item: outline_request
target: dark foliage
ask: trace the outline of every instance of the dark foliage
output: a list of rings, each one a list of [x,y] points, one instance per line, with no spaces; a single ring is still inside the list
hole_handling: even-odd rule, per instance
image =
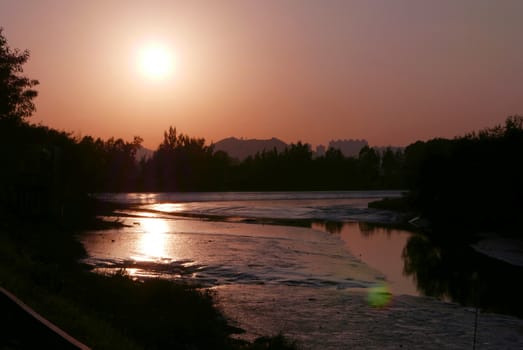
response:
[[[164,140],[150,159],[136,159],[136,153],[142,140],[137,136],[132,142],[112,138],[105,141],[87,136],[80,139],[74,139],[70,135],[38,126],[23,125],[22,129],[17,129],[18,136],[12,140],[11,145],[18,143],[19,149],[35,142],[41,148],[56,158],[57,163],[53,174],[66,182],[60,181],[61,185],[71,183],[67,190],[78,190],[85,193],[101,192],[172,191],[273,190],[340,190],[398,188],[402,187],[402,153],[385,150],[383,158],[378,151],[367,147],[362,150],[359,158],[344,157],[339,150],[329,149],[325,156],[314,158],[308,144],[292,144],[282,152],[275,150],[261,152],[240,162],[234,160],[222,151],[214,152],[213,147],[205,145],[205,140],[179,134],[172,126],[164,135]],[[30,133],[40,133],[42,137],[36,138]],[[11,135],[11,130],[5,133]]]
[[[281,152],[275,149],[263,151],[240,162],[232,159],[225,152],[213,152],[213,146],[205,146],[203,139],[195,139],[182,134],[178,135],[172,126],[164,136],[164,140],[151,159],[140,161],[140,180],[135,189],[142,191],[185,191],[256,190],[260,191],[273,190],[338,190],[398,188],[402,187],[402,152],[385,151],[387,161],[382,164],[380,152],[367,147],[358,158],[344,157],[339,150],[329,149],[325,156],[314,158],[310,145],[299,142],[289,146]]]
[[[35,106],[32,99],[36,97],[37,92],[31,88],[38,84],[38,80],[33,80],[23,76],[23,66],[29,58],[29,53],[27,50],[23,51],[17,49],[11,50],[7,44],[7,41],[3,34],[3,30],[0,26],[0,120],[10,120],[14,122],[20,122],[31,115],[35,111]]]
[[[465,230],[469,232],[480,230],[504,231],[510,233],[518,227],[519,217],[523,211],[523,116],[514,116],[507,119],[504,125],[484,130],[451,140],[437,139],[426,142],[418,142],[409,146],[405,151],[405,172],[410,194],[410,202],[437,226],[451,226],[458,230]]]

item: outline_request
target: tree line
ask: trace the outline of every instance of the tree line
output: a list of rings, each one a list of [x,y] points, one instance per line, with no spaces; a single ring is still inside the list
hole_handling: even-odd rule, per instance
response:
[[[511,231],[518,227],[523,208],[523,116],[513,116],[506,119],[504,124],[452,139],[435,139],[424,142],[416,142],[405,149],[405,178],[409,191],[408,199],[411,205],[432,221],[436,225],[447,227],[451,224],[458,230]]]
[[[89,135],[79,139],[71,138],[67,167],[74,167],[78,182],[87,192],[140,192],[191,191],[227,191],[238,190],[242,191],[289,190],[344,190],[398,188],[402,187],[403,152],[387,149],[383,152],[367,147],[363,148],[358,157],[346,157],[337,149],[329,149],[324,156],[314,157],[309,144],[299,142],[288,146],[285,150],[279,151],[275,149],[262,151],[241,161],[232,158],[224,151],[215,151],[213,145],[206,145],[205,139],[192,137],[179,132],[171,126],[164,134],[164,140],[153,153],[151,157],[136,159],[136,154],[141,144],[142,139],[136,136],[132,142],[111,138],[107,140],[95,139]]]

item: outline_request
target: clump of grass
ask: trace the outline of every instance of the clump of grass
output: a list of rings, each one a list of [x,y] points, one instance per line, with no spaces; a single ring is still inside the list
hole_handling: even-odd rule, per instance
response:
[[[227,325],[225,320],[214,306],[211,293],[205,290],[199,290],[193,287],[164,280],[156,279],[141,282],[133,281],[123,274],[116,274],[112,276],[103,276],[92,274],[87,274],[83,277],[85,285],[89,285],[89,289],[78,288],[76,284],[69,286],[68,294],[87,306],[92,303],[101,317],[121,326],[124,333],[150,349],[179,348],[187,348],[191,345],[197,348],[225,348],[228,331]]]

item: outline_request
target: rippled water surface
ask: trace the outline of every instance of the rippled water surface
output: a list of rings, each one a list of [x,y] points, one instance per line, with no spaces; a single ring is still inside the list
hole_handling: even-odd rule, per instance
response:
[[[393,213],[367,209],[368,202],[385,195],[396,196],[398,192],[315,192],[281,193],[141,194],[104,195],[104,199],[132,204],[136,207],[119,212],[119,219],[127,226],[121,229],[87,232],[80,237],[90,256],[86,261],[101,272],[124,268],[132,276],[139,278],[155,276],[201,284],[217,291],[217,301],[231,321],[247,331],[241,336],[249,339],[282,331],[298,340],[304,348],[323,349],[366,348],[466,348],[472,346],[476,310],[421,296],[415,273],[405,273],[405,249],[414,234],[401,230],[387,229],[371,223],[394,222],[397,218]],[[476,340],[485,348],[520,348],[523,344],[523,321],[512,317],[487,315],[480,318],[480,335]],[[381,286],[391,293],[383,307],[378,308],[369,306],[369,292],[376,286]]]

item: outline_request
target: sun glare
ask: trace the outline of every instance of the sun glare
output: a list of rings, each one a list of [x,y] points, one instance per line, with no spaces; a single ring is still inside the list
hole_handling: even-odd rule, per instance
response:
[[[157,218],[140,218],[140,224],[144,231],[140,240],[139,247],[140,253],[149,259],[152,258],[161,258],[167,256],[166,248],[167,234],[169,231],[169,226],[165,220]]]
[[[150,45],[143,48],[140,53],[139,61],[140,71],[147,77],[156,80],[167,79],[172,74],[173,68],[173,59],[171,51],[165,46],[154,44],[156,45]]]

